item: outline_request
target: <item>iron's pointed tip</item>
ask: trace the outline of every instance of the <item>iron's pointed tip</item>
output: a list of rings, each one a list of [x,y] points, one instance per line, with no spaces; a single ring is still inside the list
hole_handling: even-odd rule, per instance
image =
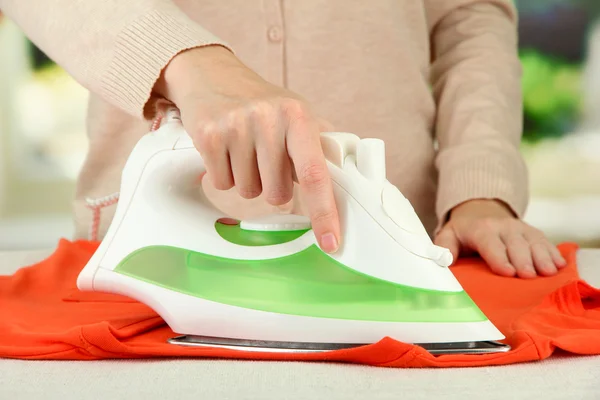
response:
[[[434,246],[435,250],[435,254],[432,254],[432,259],[439,265],[443,267],[449,267],[452,265],[453,261],[453,256],[451,252],[447,249],[442,247],[436,246]]]
[[[442,255],[439,260],[439,264],[444,267],[448,267],[452,265],[453,260],[453,256],[451,252],[447,250],[442,254]]]

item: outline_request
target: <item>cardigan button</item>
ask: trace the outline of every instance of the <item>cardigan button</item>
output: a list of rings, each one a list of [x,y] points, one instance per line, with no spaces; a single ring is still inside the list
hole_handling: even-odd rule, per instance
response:
[[[281,28],[277,26],[272,26],[268,31],[268,37],[270,41],[275,42],[279,42],[281,41],[283,37],[283,33]]]

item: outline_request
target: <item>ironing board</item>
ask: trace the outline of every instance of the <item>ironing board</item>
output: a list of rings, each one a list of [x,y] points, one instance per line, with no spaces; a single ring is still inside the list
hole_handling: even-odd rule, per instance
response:
[[[531,398],[556,399],[598,399],[600,391],[600,357],[572,357],[563,355],[541,362],[489,368],[433,370],[398,370],[346,365],[299,363],[190,360],[154,360],[79,362],[59,362],[8,360],[0,360],[0,398],[5,400],[18,399],[96,399],[100,398],[155,399],[274,399],[430,399],[434,398],[455,399],[475,398],[480,399],[527,399]],[[51,251],[40,250],[25,252],[0,252],[0,274],[11,274],[20,267],[44,259]],[[582,249],[578,255],[581,276],[596,287],[600,287],[600,250]]]

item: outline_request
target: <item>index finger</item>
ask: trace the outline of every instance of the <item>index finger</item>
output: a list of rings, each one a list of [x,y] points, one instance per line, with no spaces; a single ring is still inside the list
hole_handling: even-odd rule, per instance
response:
[[[329,253],[337,251],[340,241],[340,229],[339,216],[334,196],[332,183],[324,154],[321,145],[320,134],[317,122],[307,118],[296,118],[289,121],[287,136],[287,149],[299,184],[302,197],[308,211],[313,230],[322,250]]]

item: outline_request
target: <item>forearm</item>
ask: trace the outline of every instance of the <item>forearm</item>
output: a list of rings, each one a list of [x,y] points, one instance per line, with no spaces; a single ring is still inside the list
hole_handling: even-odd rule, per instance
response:
[[[112,0],[90,1],[54,0],[41,1],[23,0],[0,0],[0,9],[17,24],[36,45],[87,89],[99,95],[112,104],[133,115],[143,118],[152,89],[162,70],[174,56],[185,49],[212,44],[227,45],[191,20],[171,0]]]
[[[452,208],[468,200],[481,198],[501,200],[517,215],[522,216],[527,205],[528,193],[527,170],[519,150],[522,128],[522,99],[520,82],[521,70],[517,49],[516,15],[509,1],[495,3],[505,3],[505,7],[485,1],[478,1],[455,9],[441,19],[432,32],[433,48],[432,83],[437,105],[436,135],[439,145],[439,151],[436,163],[439,173],[439,186],[437,206],[438,216],[443,223]]]

